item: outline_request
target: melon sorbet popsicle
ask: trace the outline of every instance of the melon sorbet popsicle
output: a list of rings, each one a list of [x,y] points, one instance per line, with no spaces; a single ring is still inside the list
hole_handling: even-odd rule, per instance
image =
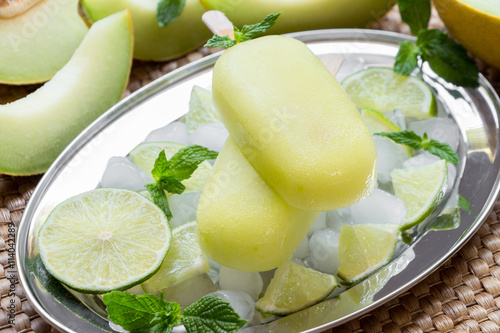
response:
[[[275,268],[285,261],[290,260],[294,252],[311,227],[319,213],[305,211],[291,207],[268,186],[261,178],[242,154],[232,139],[229,138],[219,155],[214,166],[213,173],[203,191],[199,203],[197,213],[198,232],[200,245],[204,253],[217,262],[231,268],[249,272],[265,271]]]
[[[322,63],[302,42],[284,36],[268,36],[244,42],[225,51],[215,65],[213,76],[213,90],[214,102],[231,136],[263,180],[291,206],[310,211],[325,211],[349,206],[368,196],[376,185],[376,149],[370,134],[356,108],[340,85]]]

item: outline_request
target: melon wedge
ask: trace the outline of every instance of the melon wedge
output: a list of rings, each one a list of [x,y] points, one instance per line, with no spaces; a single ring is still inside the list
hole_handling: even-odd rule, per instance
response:
[[[87,33],[88,28],[78,13],[78,0],[42,0],[27,10],[15,16],[8,18],[0,18],[0,83],[13,84],[17,85],[44,82],[53,77],[68,61]]]
[[[210,31],[203,23],[201,19],[204,9],[199,0],[187,0],[182,13],[178,18],[166,27],[160,28],[157,23],[156,13],[159,0],[82,0],[82,4],[88,17],[93,21],[99,20],[115,12],[127,9],[130,11],[133,20],[135,41],[134,54],[134,58],[142,60],[149,60],[162,61],[177,57],[195,49],[203,44],[213,35]]]
[[[128,12],[120,12],[94,24],[85,38],[68,63],[50,81],[33,93],[24,98],[5,105],[0,105],[0,173],[15,175],[26,175],[43,173],[67,145],[87,126],[105,111],[120,100],[127,83],[131,65],[133,46],[133,36],[131,20]]]

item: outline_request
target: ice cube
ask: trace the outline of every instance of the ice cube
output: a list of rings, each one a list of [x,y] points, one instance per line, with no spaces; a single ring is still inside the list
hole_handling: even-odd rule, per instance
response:
[[[208,294],[215,292],[218,289],[207,274],[201,274],[168,288],[162,290],[164,297],[164,299],[170,302],[177,302],[184,308],[190,305],[202,297]]]
[[[221,122],[217,122],[219,123],[214,123],[203,125],[197,128],[191,135],[191,140],[192,144],[202,146],[215,151],[220,152],[229,135],[227,130]]]
[[[327,212],[327,219],[326,224],[327,228],[331,229],[339,233],[342,225],[350,225],[354,224],[351,212],[351,207],[346,207],[344,208]]]
[[[121,326],[114,323],[110,320],[108,318],[108,321],[110,328],[114,331],[121,333],[126,333],[131,332],[126,330],[122,327]]]
[[[311,237],[313,233],[317,230],[323,229],[326,228],[326,221],[327,213],[325,212],[323,212],[319,214],[318,217],[311,228],[308,233],[308,237]]]
[[[219,290],[210,294],[221,298],[223,300],[230,303],[231,307],[244,319],[250,322],[254,316],[255,310],[255,302],[250,295],[240,290]]]
[[[207,274],[215,285],[217,285],[219,282],[219,271],[214,269],[215,268],[211,268],[206,274]]]
[[[252,272],[250,273],[232,269],[221,265],[219,272],[219,285],[220,289],[227,290],[239,290],[245,292],[251,296],[253,300],[257,300],[263,288],[263,281],[261,275],[257,272]]]
[[[123,188],[135,191],[139,191],[144,190],[148,180],[146,176],[126,157],[111,157],[106,167],[100,183],[102,187],[106,187]]]
[[[338,82],[342,82],[346,78],[354,73],[355,73],[367,68],[367,66],[364,58],[355,56],[351,56],[349,57],[345,57],[342,63],[335,76]]]
[[[376,146],[377,154],[377,178],[379,182],[383,183],[387,183],[391,181],[391,172],[395,169],[400,167],[405,160],[409,158],[407,154],[403,148],[388,138],[375,135],[373,136],[373,140]]]
[[[405,116],[404,112],[400,109],[395,109],[395,110],[387,112],[385,114],[388,118],[403,130],[405,130],[406,129]]]
[[[332,274],[336,274],[338,263],[338,255],[339,233],[327,228],[315,231],[309,241],[310,256],[304,260],[304,264],[308,267],[311,265],[316,267],[310,267],[325,273]]]
[[[397,225],[400,225],[406,216],[406,208],[402,200],[386,192],[376,188],[369,197],[356,204],[351,207],[352,218],[356,224],[364,224],[368,223],[373,224],[385,224],[389,223]]]
[[[173,122],[163,127],[153,131],[146,137],[145,142],[174,142],[182,144],[187,146],[191,145],[190,135],[187,127],[184,123],[180,122]]]
[[[294,258],[303,259],[308,256],[309,256],[310,253],[309,248],[309,241],[307,236],[306,235],[295,251],[293,255]]]
[[[412,122],[408,124],[408,129],[414,131],[417,135],[423,136],[424,131],[430,139],[434,139],[441,142],[449,144],[451,148],[455,151],[457,151],[459,142],[459,131],[458,126],[453,119],[450,118],[436,117],[426,119]]]
[[[191,222],[196,220],[196,213],[199,199],[201,195],[201,191],[189,191],[181,194],[175,194],[171,196],[168,200],[169,206],[172,213],[173,218],[169,222],[171,227],[174,228],[183,224]]]

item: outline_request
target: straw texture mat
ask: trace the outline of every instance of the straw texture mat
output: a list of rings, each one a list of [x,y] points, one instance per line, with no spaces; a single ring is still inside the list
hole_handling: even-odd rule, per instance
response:
[[[417,333],[428,332],[486,332],[491,333],[500,332],[500,200],[495,207],[481,228],[459,253],[454,256],[435,272],[415,287],[368,314],[327,332],[391,332]],[[8,268],[8,233],[9,223],[19,224],[24,208],[41,176],[25,177],[0,176],[0,333],[33,332],[41,333],[55,331],[37,313],[25,297],[22,287],[16,282],[14,296],[9,297],[11,282],[5,276],[4,269]],[[212,52],[204,47],[184,57],[167,63],[135,62],[126,95],[136,90],[157,78],[183,65],[207,55]],[[397,10],[393,9],[371,28],[409,33],[408,27],[401,23]],[[34,90],[39,86],[17,87],[0,86],[0,103],[5,103],[21,97]],[[480,69],[500,94],[500,71],[492,69],[478,62]],[[431,21],[431,27],[442,28],[442,23],[434,11]],[[9,323],[9,304],[15,304],[15,320],[13,325]]]

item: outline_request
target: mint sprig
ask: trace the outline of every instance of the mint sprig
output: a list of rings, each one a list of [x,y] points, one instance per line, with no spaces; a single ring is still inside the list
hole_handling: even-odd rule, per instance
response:
[[[217,158],[218,153],[201,146],[195,145],[180,149],[169,161],[167,158],[163,149],[160,153],[158,157],[155,161],[154,167],[152,173],[155,182],[146,185],[146,188],[151,195],[153,202],[166,214],[168,221],[173,217],[169,207],[165,191],[170,193],[179,194],[183,193],[186,188],[181,181],[189,178],[197,168],[203,161]]]
[[[431,5],[430,0],[399,0],[398,3],[402,21],[408,24],[413,34],[417,36],[416,42],[405,41],[400,43],[400,48],[395,60],[394,70],[397,74],[404,75],[410,75],[419,65],[419,59],[421,67],[424,62],[427,62],[433,71],[445,80],[459,86],[470,87],[475,87],[479,86],[479,79],[478,70],[473,60],[467,56],[467,52],[464,48],[449,37],[444,31],[436,29],[427,29],[430,17],[431,9]]]
[[[273,26],[274,26],[277,20],[281,13],[275,14],[270,14],[266,16],[263,21],[255,24],[249,25],[245,25],[240,29],[234,26],[234,39],[231,39],[228,35],[223,36],[215,35],[210,39],[209,39],[205,45],[207,47],[221,47],[228,48],[233,46],[239,43],[247,41],[255,37],[260,34],[265,32]]]
[[[468,213],[470,216],[471,212],[471,207],[469,202],[466,198],[459,194],[458,207],[462,209]]]
[[[129,331],[136,332],[170,333],[174,326],[183,324],[188,333],[230,333],[235,332],[244,326],[247,321],[241,318],[234,310],[229,303],[213,295],[205,296],[186,308],[182,314],[179,303],[164,301],[162,293],[159,297],[149,294],[138,296],[123,292],[114,291],[103,296],[103,301],[107,308],[108,316],[111,321]]]
[[[185,6],[186,0],[160,0],[157,6],[157,22],[159,27],[165,27],[170,24],[180,16]]]
[[[437,156],[455,165],[459,163],[459,159],[458,154],[454,152],[452,148],[446,143],[440,142],[434,139],[429,140],[426,133],[421,137],[413,131],[403,130],[405,131],[391,132],[389,133],[385,132],[375,133],[375,135],[382,136],[386,137],[399,144],[406,145],[416,150],[421,149],[427,151],[432,154]]]

